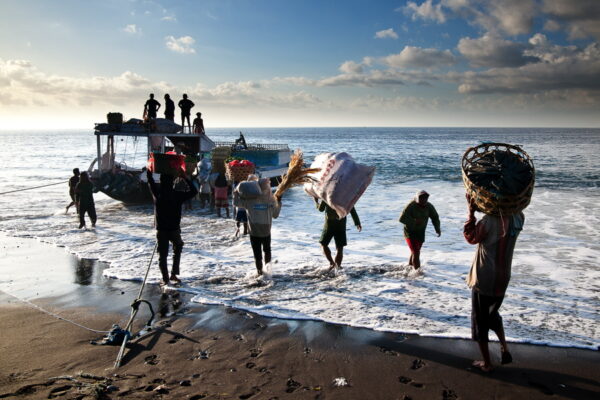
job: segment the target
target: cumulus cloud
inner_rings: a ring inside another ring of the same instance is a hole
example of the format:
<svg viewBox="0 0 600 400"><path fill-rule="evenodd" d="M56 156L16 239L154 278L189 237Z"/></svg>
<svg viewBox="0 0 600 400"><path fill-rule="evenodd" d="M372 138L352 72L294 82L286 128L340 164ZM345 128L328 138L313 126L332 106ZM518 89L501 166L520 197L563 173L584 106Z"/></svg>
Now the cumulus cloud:
<svg viewBox="0 0 600 400"><path fill-rule="evenodd" d="M518 67L533 62L538 62L537 58L530 56L526 56L524 53L527 47L522 44L502 39L491 34L487 34L482 37L477 39L463 38L458 42L458 51L469 60L470 64L476 67Z"/></svg>
<svg viewBox="0 0 600 400"><path fill-rule="evenodd" d="M123 27L123 31L130 34L141 34L141 28L139 28L134 24L128 24L130 25L126 25L124 29Z"/></svg>
<svg viewBox="0 0 600 400"><path fill-rule="evenodd" d="M564 21L569 36L573 39L592 37L596 39L600 39L600 1L596 0L580 0L576 1L570 0L543 0L542 11L548 14L559 21Z"/></svg>
<svg viewBox="0 0 600 400"><path fill-rule="evenodd" d="M442 9L442 3L433 4L433 0L427 0L420 5L410 0L404 8L404 11L408 14L410 14L413 20L420 19L429 20L433 20L439 23L443 23L446 21L446 17Z"/></svg>
<svg viewBox="0 0 600 400"><path fill-rule="evenodd" d="M494 0L489 3L489 13L498 24L502 31L510 35L528 34L531 30L533 25L533 20L537 10L536 2L533 0ZM490 32L494 30L489 28Z"/></svg>
<svg viewBox="0 0 600 400"><path fill-rule="evenodd" d="M398 34L392 29L394 28L388 28L390 29L383 30L376 32L375 37L375 38L380 39L390 38L393 39L398 39Z"/></svg>
<svg viewBox="0 0 600 400"><path fill-rule="evenodd" d="M177 38L173 36L166 36L165 39L165 44L168 49L175 52L183 54L193 54L197 51L192 47L195 42L194 38L190 36L184 36Z"/></svg>
<svg viewBox="0 0 600 400"><path fill-rule="evenodd" d="M162 21L176 22L177 20L176 16L172 15L167 15L161 18Z"/></svg>
<svg viewBox="0 0 600 400"><path fill-rule="evenodd" d="M437 68L452 65L456 62L455 56L448 50L439 50L431 48L422 48L411 46L405 46L403 50L400 53L387 56L383 60L384 64L394 68Z"/></svg>
<svg viewBox="0 0 600 400"><path fill-rule="evenodd" d="M348 74L359 74L363 72L363 66L360 64L353 61L345 61L339 68L340 72Z"/></svg>
<svg viewBox="0 0 600 400"><path fill-rule="evenodd" d="M454 78L460 83L458 92L468 94L511 93L547 94L561 95L566 98L573 93L586 93L586 97L600 102L600 47L597 43L593 43L582 49L571 46L564 47L550 45L539 37L532 41L535 46L529 52L544 61L533 64L527 64L517 68L494 68L480 72L470 72L463 74L448 74L449 78Z"/></svg>

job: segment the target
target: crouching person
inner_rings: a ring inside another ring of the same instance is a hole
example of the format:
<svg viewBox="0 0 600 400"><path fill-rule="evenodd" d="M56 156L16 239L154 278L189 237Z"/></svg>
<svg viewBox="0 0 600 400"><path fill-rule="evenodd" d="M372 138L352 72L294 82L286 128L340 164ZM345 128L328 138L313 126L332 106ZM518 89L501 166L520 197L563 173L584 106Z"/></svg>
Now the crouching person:
<svg viewBox="0 0 600 400"><path fill-rule="evenodd" d="M275 197L272 193L269 179L259 179L255 176L250 176L248 181L243 182L235 188L234 192L233 201L234 206L246 209L248 222L249 234L258 275L263 275L263 253L264 253L264 264L271 262L271 233L272 219L278 217L281 209L281 199Z"/></svg>
<svg viewBox="0 0 600 400"><path fill-rule="evenodd" d="M155 225L157 232L157 240L159 256L159 265L162 276L161 285L166 285L171 281L177 284L181 282L178 277L179 273L179 267L182 249L184 244L181 238L181 230L180 228L182 204L196 195L197 191L195 187L182 170L180 175L186 182L189 189L187 192L175 191L173 187L174 177L170 175L161 174L160 181L160 186L156 184L150 171L147 171L148 183L153 196L155 215ZM173 261L171 273L169 276L167 265L167 260L169 248L169 241L173 246Z"/></svg>

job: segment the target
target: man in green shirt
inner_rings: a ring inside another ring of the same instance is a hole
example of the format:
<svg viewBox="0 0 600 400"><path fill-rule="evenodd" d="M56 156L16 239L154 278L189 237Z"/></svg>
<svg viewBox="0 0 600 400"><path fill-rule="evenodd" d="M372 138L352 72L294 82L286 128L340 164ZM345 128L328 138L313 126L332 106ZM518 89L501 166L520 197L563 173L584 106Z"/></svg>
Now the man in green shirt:
<svg viewBox="0 0 600 400"><path fill-rule="evenodd" d="M336 268L342 268L343 252L343 247L347 245L346 232L346 217L340 219L335 210L331 208L328 204L315 198L317 209L321 212L325 212L325 222L319 243L321 244L325 256L330 263L330 270ZM353 206L350 213L356 227L359 232L362 230L361 224L357 213ZM336 255L334 260L328 245L333 237L336 245Z"/></svg>
<svg viewBox="0 0 600 400"><path fill-rule="evenodd" d="M398 222L404 224L404 236L411 252L408 265L412 265L415 269L420 269L420 252L422 245L425 240L425 230L430 217L438 237L441 235L440 222L438 214L433 205L428 202L429 195L426 191L422 190L416 193L415 199L408 204L403 211Z"/></svg>

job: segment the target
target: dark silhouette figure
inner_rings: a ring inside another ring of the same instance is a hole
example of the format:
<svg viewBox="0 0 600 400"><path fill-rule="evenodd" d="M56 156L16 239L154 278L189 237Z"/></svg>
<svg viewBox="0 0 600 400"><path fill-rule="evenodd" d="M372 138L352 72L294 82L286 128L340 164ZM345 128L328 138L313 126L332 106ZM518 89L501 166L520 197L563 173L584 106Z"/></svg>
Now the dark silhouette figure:
<svg viewBox="0 0 600 400"><path fill-rule="evenodd" d="M74 205L75 205L77 210L78 210L78 206L77 205L75 189L77 185L79 182L80 172L78 168L74 168L73 171L73 175L69 180L69 193L71 200L71 201L67 207L66 205L66 212L64 213L68 213L69 208Z"/></svg>
<svg viewBox="0 0 600 400"><path fill-rule="evenodd" d="M248 148L246 143L245 138L242 133L241 131L240 134L239 138L235 140L235 145L233 146L237 149L246 149Z"/></svg>
<svg viewBox="0 0 600 400"><path fill-rule="evenodd" d="M161 105L159 102L154 99L154 94L150 94L149 97L150 97L145 104L144 109L144 116L150 119L156 119L157 115L157 111L160 109Z"/></svg>
<svg viewBox="0 0 600 400"><path fill-rule="evenodd" d="M169 94L165 94L164 96L165 102L165 112L164 110L165 119L172 121L174 121L175 109L175 105Z"/></svg>
<svg viewBox="0 0 600 400"><path fill-rule="evenodd" d="M181 110L182 126L182 132L185 132L185 119L187 119L188 126L190 132L192 131L191 126L190 120L190 116L191 110L195 105L190 99L189 101L187 94L183 94L183 99L179 101L178 105Z"/></svg>
<svg viewBox="0 0 600 400"><path fill-rule="evenodd" d="M95 227L97 218L93 196L94 186L90 180L87 172L81 172L79 183L76 186L75 191L78 204L79 216L80 223L79 228L80 229L86 226L84 217L86 212L87 212L92 223L92 227Z"/></svg>
<svg viewBox="0 0 600 400"><path fill-rule="evenodd" d="M201 113L197 111L196 115L197 117L193 120L194 133L201 134L205 134L204 123L203 125L203 120L201 117Z"/></svg>
<svg viewBox="0 0 600 400"><path fill-rule="evenodd" d="M160 181L160 186L156 184L150 171L146 171L149 186L154 200L155 218L155 225L157 232L157 238L159 257L159 266L162 276L161 284L165 285L172 281L175 283L180 283L179 274L179 267L182 250L184 243L181 238L181 230L180 228L182 204L196 195L197 191L191 181L186 177L184 172L181 170L181 176L188 185L189 191L185 192L177 191L173 190L174 177L170 175L161 174ZM168 272L167 261L169 246L170 241L173 246L173 263L170 277Z"/></svg>

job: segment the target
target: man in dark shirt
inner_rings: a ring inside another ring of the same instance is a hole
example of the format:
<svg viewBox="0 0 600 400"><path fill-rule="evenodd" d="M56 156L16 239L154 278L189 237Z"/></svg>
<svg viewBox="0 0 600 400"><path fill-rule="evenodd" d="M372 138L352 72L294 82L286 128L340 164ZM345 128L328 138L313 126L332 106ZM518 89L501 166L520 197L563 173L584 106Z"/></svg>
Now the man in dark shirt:
<svg viewBox="0 0 600 400"><path fill-rule="evenodd" d="M340 219L335 210L326 203L315 198L315 202L318 210L325 213L325 221L321 236L319 243L321 244L323 252L330 265L330 270L337 268L342 268L343 254L343 248L347 245L346 228L346 217ZM353 207L350 213L357 230L360 232L362 228L360 220L356 211ZM333 259L329 245L331 239L334 239L336 247L336 255Z"/></svg>
<svg viewBox="0 0 600 400"><path fill-rule="evenodd" d="M78 207L77 203L76 198L75 188L79 182L80 172L78 168L74 168L73 171L73 175L69 180L69 194L71 198L71 202L69 204L66 208L66 212L64 213L68 213L69 208L74 205L75 205L78 212Z"/></svg>
<svg viewBox="0 0 600 400"><path fill-rule="evenodd" d="M146 171L149 185L152 194L155 207L155 226L157 230L157 237L159 256L159 266L162 276L161 285L165 285L172 281L177 284L181 282L178 277L181 254L184 243L181 238L181 231L180 227L181 217L181 208L183 203L196 195L197 191L195 187L182 170L180 175L186 182L190 191L184 192L173 190L174 177L170 175L161 174L160 181L160 186L156 184L150 171ZM170 241L173 245L173 263L170 277L168 273L167 260Z"/></svg>
<svg viewBox="0 0 600 400"><path fill-rule="evenodd" d="M164 110L165 119L172 121L174 121L175 106L173 100L172 101L169 94L165 94L164 96L165 102L165 112Z"/></svg>
<svg viewBox="0 0 600 400"><path fill-rule="evenodd" d="M183 99L179 101L178 105L181 110L182 126L182 133L185 132L185 120L187 117L187 121L190 134L192 131L190 117L191 110L195 105L190 99L189 101L187 94L183 94Z"/></svg>
<svg viewBox="0 0 600 400"><path fill-rule="evenodd" d="M154 99L154 94L151 93L149 96L150 97L145 104L144 109L144 114L150 119L156 119L157 115L157 111L160 109L161 105L159 102Z"/></svg>

